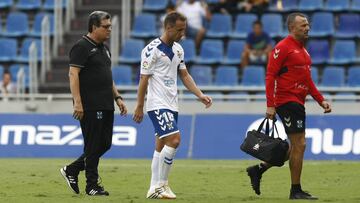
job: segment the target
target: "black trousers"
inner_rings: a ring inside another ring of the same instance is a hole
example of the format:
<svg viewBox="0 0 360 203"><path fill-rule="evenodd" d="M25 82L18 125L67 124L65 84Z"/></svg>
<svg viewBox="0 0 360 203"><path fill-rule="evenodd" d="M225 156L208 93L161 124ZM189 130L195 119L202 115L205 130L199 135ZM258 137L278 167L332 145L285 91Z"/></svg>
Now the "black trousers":
<svg viewBox="0 0 360 203"><path fill-rule="evenodd" d="M79 158L69 165L67 167L68 172L74 175L78 175L80 171L86 170L85 171L87 187L89 186L96 185L98 181L98 166L100 157L107 151L110 149L112 142L113 127L114 117L114 111L85 111L83 119L80 122L81 127L84 140L84 152Z"/></svg>

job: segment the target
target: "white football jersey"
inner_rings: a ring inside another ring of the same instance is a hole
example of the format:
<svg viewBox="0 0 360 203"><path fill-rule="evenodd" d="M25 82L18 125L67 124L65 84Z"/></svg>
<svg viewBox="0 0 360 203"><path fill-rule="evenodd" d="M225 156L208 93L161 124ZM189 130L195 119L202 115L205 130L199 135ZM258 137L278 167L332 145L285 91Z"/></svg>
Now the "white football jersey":
<svg viewBox="0 0 360 203"><path fill-rule="evenodd" d="M141 59L141 67L140 74L145 75L150 75L147 92L146 111L150 111L158 109L169 109L173 111L178 111L178 103L177 80L178 70L186 68L184 61L184 53L183 49L179 43L174 42L172 46L169 46L160 40L160 38L157 38L150 43L142 50Z"/></svg>

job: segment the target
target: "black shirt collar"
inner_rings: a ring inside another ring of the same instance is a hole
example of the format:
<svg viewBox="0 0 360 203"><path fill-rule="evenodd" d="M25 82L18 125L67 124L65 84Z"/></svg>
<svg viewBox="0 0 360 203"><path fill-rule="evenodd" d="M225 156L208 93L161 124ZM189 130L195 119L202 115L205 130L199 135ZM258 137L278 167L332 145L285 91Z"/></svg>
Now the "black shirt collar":
<svg viewBox="0 0 360 203"><path fill-rule="evenodd" d="M86 35L83 35L83 38L93 45L96 46L101 46L104 44L102 43L97 43L92 39Z"/></svg>

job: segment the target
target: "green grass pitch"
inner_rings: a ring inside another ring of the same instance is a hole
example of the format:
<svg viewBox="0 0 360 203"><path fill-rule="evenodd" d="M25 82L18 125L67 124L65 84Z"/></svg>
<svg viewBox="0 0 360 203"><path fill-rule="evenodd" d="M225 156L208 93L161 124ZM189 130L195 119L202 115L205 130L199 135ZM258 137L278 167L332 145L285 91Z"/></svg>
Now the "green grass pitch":
<svg viewBox="0 0 360 203"><path fill-rule="evenodd" d="M68 189L64 180L59 171L60 167L72 160L66 159L0 159L1 172L0 202L47 202L119 202L130 203L163 201L203 203L234 202L234 203L247 202L255 203L260 202L264 203L273 202L279 203L286 202L294 202L288 200L290 181L289 170L287 164L281 168L272 168L262 176L261 195L257 197L250 187L250 183L245 171L246 167L257 162L253 161L235 160L175 160L170 176L170 184L173 190L178 195L178 200L149 200L145 199L150 177L150 160L104 159L100 161L100 173L105 189L111 193L109 197L91 197L84 195L84 173L79 174L81 195L75 195ZM321 199L315 202L339 202L343 203L360 202L360 162L350 161L305 161L302 176L302 187ZM295 201L299 202L309 202L307 201Z"/></svg>

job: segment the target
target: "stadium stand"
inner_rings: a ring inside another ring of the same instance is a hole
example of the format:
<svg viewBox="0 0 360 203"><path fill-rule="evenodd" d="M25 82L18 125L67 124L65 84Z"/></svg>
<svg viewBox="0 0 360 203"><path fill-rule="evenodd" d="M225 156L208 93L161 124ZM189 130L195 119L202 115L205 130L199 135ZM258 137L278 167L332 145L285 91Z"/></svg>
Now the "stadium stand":
<svg viewBox="0 0 360 203"><path fill-rule="evenodd" d="M212 70L210 66L202 66L194 65L196 66L192 66L190 70L190 74L191 74L193 78L196 83L196 84L201 85L212 85Z"/></svg>
<svg viewBox="0 0 360 203"><path fill-rule="evenodd" d="M123 44L121 54L119 60L123 63L139 63L141 60L141 52L144 47L145 44L144 44L143 40L135 39L127 39Z"/></svg>
<svg viewBox="0 0 360 203"><path fill-rule="evenodd" d="M15 39L4 38L0 38L0 62L8 62L12 61L16 58L17 54L17 40Z"/></svg>
<svg viewBox="0 0 360 203"><path fill-rule="evenodd" d="M195 61L196 57L196 53L195 42L191 39L186 39L184 40L183 40L179 43L181 44L183 48L185 53L184 58L185 56L185 60L188 64L189 62L191 63Z"/></svg>
<svg viewBox="0 0 360 203"><path fill-rule="evenodd" d="M235 28L233 32L232 32L230 36L233 38L240 38L244 39L246 38L248 33L252 30L252 25L255 20L257 20L257 16L254 14L240 14L236 16Z"/></svg>
<svg viewBox="0 0 360 203"><path fill-rule="evenodd" d="M18 1L15 6L16 9L23 10L32 10L39 9L41 8L42 4L41 0L18 0Z"/></svg>
<svg viewBox="0 0 360 203"><path fill-rule="evenodd" d="M325 12L317 12L312 15L312 26L309 34L310 34L311 37L325 37L330 36L334 34L334 17L333 13Z"/></svg>
<svg viewBox="0 0 360 203"><path fill-rule="evenodd" d="M10 12L7 17L5 30L2 34L3 36L10 37L21 37L27 35L29 32L29 26L28 17L26 13L20 12Z"/></svg>
<svg viewBox="0 0 360 203"><path fill-rule="evenodd" d="M134 37L145 38L157 37L158 33L156 27L156 16L153 14L141 14L135 17L132 33L130 34Z"/></svg>
<svg viewBox="0 0 360 203"><path fill-rule="evenodd" d="M223 41L221 40L217 40L207 39L202 42L200 50L200 54L198 58L196 59L196 63L203 64L214 64L219 63L222 61L224 53L224 48Z"/></svg>
<svg viewBox="0 0 360 203"><path fill-rule="evenodd" d="M337 67L326 67L323 73L321 85L323 86L332 87L341 87L345 85L345 72L343 68Z"/></svg>
<svg viewBox="0 0 360 203"><path fill-rule="evenodd" d="M264 86L265 80L265 71L263 67L259 66L249 66L244 69L242 77L241 85L246 86Z"/></svg>
<svg viewBox="0 0 360 203"><path fill-rule="evenodd" d="M212 17L209 27L209 28L206 33L206 36L210 38L221 38L228 37L230 34L232 29L232 25L231 16L222 14L214 14Z"/></svg>
<svg viewBox="0 0 360 203"><path fill-rule="evenodd" d="M233 66L219 66L216 70L215 81L215 85L224 86L228 85L229 86L233 86L237 85L239 80L238 75L238 68Z"/></svg>
<svg viewBox="0 0 360 203"><path fill-rule="evenodd" d="M115 85L133 85L132 78L132 70L131 66L121 65L120 66L116 66L112 68L112 72L113 78L115 82Z"/></svg>
<svg viewBox="0 0 360 203"><path fill-rule="evenodd" d="M312 63L316 65L317 64L322 64L326 62L329 58L330 54L330 46L328 42L329 41L324 39L321 39L317 40L310 40L308 43L308 49L307 49L310 55L311 55Z"/></svg>

